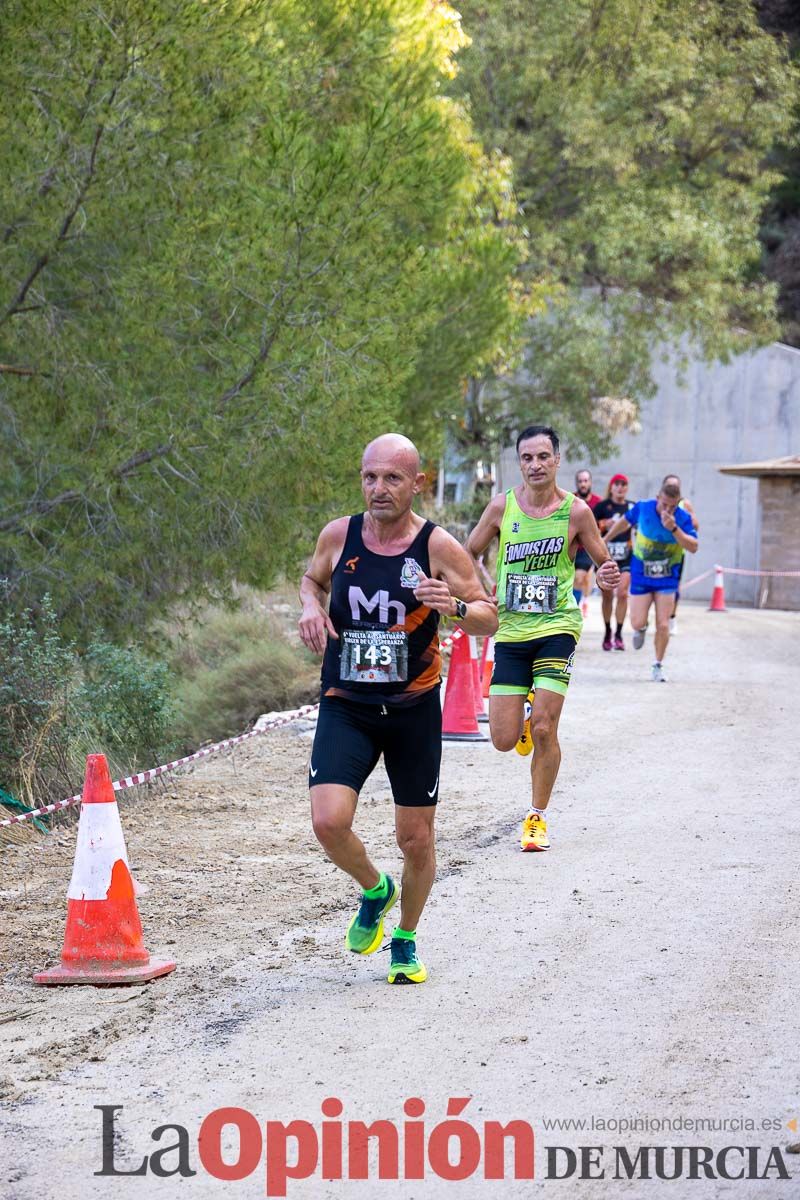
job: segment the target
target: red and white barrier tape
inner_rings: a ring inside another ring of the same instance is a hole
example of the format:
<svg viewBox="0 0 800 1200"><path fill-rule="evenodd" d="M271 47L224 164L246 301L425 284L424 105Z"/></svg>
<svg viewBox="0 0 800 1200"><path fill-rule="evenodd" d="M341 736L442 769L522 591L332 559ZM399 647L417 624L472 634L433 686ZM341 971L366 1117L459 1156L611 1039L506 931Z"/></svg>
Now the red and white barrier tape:
<svg viewBox="0 0 800 1200"><path fill-rule="evenodd" d="M800 578L800 571L753 570L737 568L721 567L720 569L723 573L735 574L747 576L761 576L792 577Z"/></svg>
<svg viewBox="0 0 800 1200"><path fill-rule="evenodd" d="M142 784L190 763L235 746L263 733L314 713L319 709L319 703L280 713L249 731L201 749L192 754L162 765L113 782L114 791L119 791ZM80 803L83 795L77 794L64 800L48 805L33 809L23 814L0 820L0 828L23 822L32 818L45 816ZM441 649L449 648L456 640L465 635L463 630L456 628L453 633L441 640Z"/></svg>
<svg viewBox="0 0 800 1200"><path fill-rule="evenodd" d="M720 571L724 574L733 574L756 577L791 577L800 578L800 571L769 571L715 566L685 582L681 582L680 588L681 592L709 577L716 571Z"/></svg>
<svg viewBox="0 0 800 1200"><path fill-rule="evenodd" d="M707 571L687 581L681 581L680 586L681 593L682 592L705 579L714 573L715 568L709 568Z"/></svg>

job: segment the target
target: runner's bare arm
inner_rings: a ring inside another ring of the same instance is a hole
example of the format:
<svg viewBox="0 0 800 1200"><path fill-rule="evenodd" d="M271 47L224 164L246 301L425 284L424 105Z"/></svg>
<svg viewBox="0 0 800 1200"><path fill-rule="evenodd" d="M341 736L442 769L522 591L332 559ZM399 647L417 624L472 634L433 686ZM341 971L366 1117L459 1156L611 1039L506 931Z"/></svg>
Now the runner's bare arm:
<svg viewBox="0 0 800 1200"><path fill-rule="evenodd" d="M503 516L505 509L506 498L504 493L500 493L491 500L484 510L478 522L469 535L465 544L465 549L476 564L488 548L495 537L499 535Z"/></svg>
<svg viewBox="0 0 800 1200"><path fill-rule="evenodd" d="M459 620L459 625L469 634L493 635L498 629L497 605L487 594L479 580L474 563L467 551L444 529L437 527L431 535L429 546L432 577L421 576L421 582L414 591L415 597L445 616L456 617L455 598L461 599L467 606L467 615Z"/></svg>
<svg viewBox="0 0 800 1200"><path fill-rule="evenodd" d="M594 514L586 503L576 498L571 509L570 534L571 543L578 538L596 566L596 581L601 590L613 591L619 583L620 573L618 566L610 557L607 545L600 533Z"/></svg>
<svg viewBox="0 0 800 1200"><path fill-rule="evenodd" d="M612 521L610 521L603 535L605 542L611 540L621 533L625 532L632 527L625 517L621 516Z"/></svg>
<svg viewBox="0 0 800 1200"><path fill-rule="evenodd" d="M338 638L327 611L327 600L330 590L332 573L344 548L349 518L344 516L326 525L320 534L310 563L301 580L299 589L303 610L299 623L300 637L304 644L315 653L323 655L328 637Z"/></svg>
<svg viewBox="0 0 800 1200"><path fill-rule="evenodd" d="M662 523L673 535L676 541L684 551L695 553L698 548L698 538L689 534L681 529L678 525L673 514L666 513L661 516Z"/></svg>

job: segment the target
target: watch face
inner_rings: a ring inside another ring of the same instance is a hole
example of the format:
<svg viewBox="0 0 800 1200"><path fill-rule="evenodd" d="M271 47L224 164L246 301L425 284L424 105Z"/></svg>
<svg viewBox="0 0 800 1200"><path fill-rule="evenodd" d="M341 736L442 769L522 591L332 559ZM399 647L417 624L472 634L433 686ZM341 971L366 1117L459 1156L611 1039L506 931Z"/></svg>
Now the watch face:
<svg viewBox="0 0 800 1200"><path fill-rule="evenodd" d="M461 619L465 619L467 612L467 607L466 603L459 599L456 599L456 608L457 616Z"/></svg>

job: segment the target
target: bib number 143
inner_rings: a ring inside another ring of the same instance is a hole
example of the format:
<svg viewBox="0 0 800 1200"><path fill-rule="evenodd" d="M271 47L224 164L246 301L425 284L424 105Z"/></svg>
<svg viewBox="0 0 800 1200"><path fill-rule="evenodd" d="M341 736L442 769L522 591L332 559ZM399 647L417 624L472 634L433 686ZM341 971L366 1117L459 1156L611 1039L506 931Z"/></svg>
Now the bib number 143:
<svg viewBox="0 0 800 1200"><path fill-rule="evenodd" d="M404 631L360 630L344 629L341 634L340 678L345 681L365 683L405 682L408 677L408 636Z"/></svg>

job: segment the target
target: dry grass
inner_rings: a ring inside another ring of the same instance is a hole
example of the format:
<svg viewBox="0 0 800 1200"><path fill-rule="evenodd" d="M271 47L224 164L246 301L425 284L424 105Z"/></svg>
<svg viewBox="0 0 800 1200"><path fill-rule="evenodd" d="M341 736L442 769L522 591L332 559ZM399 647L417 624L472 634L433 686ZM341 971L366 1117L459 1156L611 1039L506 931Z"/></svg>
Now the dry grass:
<svg viewBox="0 0 800 1200"><path fill-rule="evenodd" d="M211 606L173 634L173 666L177 676L178 701L181 714L178 734L187 748L244 731L262 712L290 708L316 699L320 664L300 646L296 635L297 605L287 588L263 595L246 589L239 593L239 607L234 610Z"/></svg>

